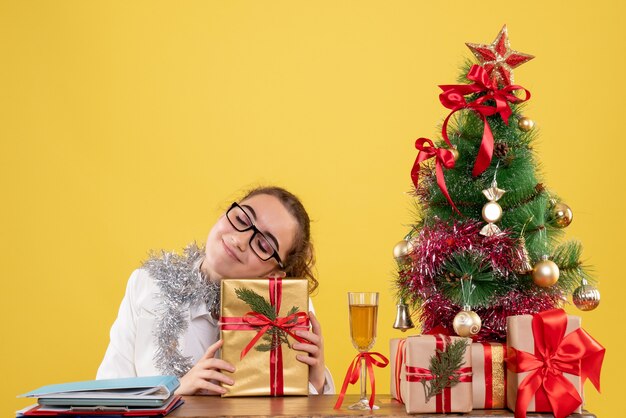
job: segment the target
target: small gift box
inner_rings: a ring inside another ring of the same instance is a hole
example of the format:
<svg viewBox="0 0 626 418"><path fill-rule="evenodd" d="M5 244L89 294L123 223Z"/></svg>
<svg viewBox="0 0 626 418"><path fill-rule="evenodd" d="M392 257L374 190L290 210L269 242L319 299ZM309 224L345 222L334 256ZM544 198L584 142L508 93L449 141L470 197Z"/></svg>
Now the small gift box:
<svg viewBox="0 0 626 418"><path fill-rule="evenodd" d="M501 409L506 408L506 384L507 380L505 359L506 355L506 345L501 343L491 342L482 342L478 343L473 343L471 348L472 361L473 409Z"/></svg>
<svg viewBox="0 0 626 418"><path fill-rule="evenodd" d="M471 340L467 338L455 337L450 337L442 335L418 335L407 337L405 345L405 383L401 382L401 396L404 401L407 413L431 413L468 412L472 410L472 375L471 352Z"/></svg>
<svg viewBox="0 0 626 418"><path fill-rule="evenodd" d="M296 359L297 352L291 348L294 341L306 341L295 335L295 330L308 330L309 322L306 312L308 307L308 282L304 279L292 279L270 278L268 279L222 279L220 331L224 343L222 349L222 359L234 365L236 369L235 373L223 372L235 381L225 396L263 396L308 395L308 366Z"/></svg>
<svg viewBox="0 0 626 418"><path fill-rule="evenodd" d="M574 412L581 412L582 402L582 389L584 381L589 378L599 391L600 372L605 349L580 327L580 317L568 315L560 308L533 315L512 316L507 318L507 403L509 408L515 411L515 418L526 417L526 412L552 412L556 418L563 418Z"/></svg>
<svg viewBox="0 0 626 418"><path fill-rule="evenodd" d="M390 389L391 397L402 403L404 403L402 396L401 389L403 379L405 379L405 356L406 338L396 338L390 340L390 357L391 379L391 385Z"/></svg>

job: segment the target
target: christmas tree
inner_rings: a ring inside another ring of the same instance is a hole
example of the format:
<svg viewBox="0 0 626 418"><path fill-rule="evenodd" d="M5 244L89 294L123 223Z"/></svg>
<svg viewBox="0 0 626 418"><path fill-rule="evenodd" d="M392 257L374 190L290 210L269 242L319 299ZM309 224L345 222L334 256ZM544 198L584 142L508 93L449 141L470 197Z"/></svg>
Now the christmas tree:
<svg viewBox="0 0 626 418"><path fill-rule="evenodd" d="M573 240L562 242L563 230L572 220L573 212L540 178L533 146L537 133L532 120L523 115L523 109L531 95L524 87L514 84L513 69L530 60L534 56L511 50L505 25L492 44L467 44L479 62L466 62L457 85L441 85L440 102L451 111L442 124L441 138L435 143L427 138L419 138L414 146L419 150L412 172L418 218L405 238L393 249L398 263L397 296L418 311L423 333L442 331L451 335L473 336L480 341L504 341L506 337L506 316L535 313L563 305L572 292L575 305L584 310L593 309L599 302L599 293L592 284L588 267L581 262L582 244Z"/></svg>

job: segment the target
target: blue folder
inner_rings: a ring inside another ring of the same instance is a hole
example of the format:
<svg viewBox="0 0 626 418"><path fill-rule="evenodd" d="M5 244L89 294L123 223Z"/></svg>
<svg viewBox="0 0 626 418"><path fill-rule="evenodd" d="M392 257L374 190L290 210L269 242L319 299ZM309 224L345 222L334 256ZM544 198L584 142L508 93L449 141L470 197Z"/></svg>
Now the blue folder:
<svg viewBox="0 0 626 418"><path fill-rule="evenodd" d="M153 376L149 377L138 377L84 381L59 384L45 386L19 396L26 397L38 398L38 404L43 405L86 406L94 405L109 406L160 406L166 403L173 395L180 384L176 376Z"/></svg>

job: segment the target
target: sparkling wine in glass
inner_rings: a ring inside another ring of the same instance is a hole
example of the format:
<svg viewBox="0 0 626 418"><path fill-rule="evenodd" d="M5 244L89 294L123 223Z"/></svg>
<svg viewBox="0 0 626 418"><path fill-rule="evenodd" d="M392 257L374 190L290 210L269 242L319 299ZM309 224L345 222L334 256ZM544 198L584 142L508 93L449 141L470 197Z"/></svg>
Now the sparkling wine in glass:
<svg viewBox="0 0 626 418"><path fill-rule="evenodd" d="M355 348L360 352L367 352L373 347L376 338L378 302L379 292L348 292L350 319L350 329L352 342ZM347 409L370 410L366 392L367 374L365 359L361 359L361 387L360 400L356 403ZM380 408L374 405L373 409Z"/></svg>

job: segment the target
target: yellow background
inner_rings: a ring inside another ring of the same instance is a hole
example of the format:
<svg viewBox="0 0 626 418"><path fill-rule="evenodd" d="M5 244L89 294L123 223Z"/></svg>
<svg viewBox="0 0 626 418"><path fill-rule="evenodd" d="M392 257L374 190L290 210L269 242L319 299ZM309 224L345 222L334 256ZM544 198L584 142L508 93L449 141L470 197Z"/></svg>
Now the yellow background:
<svg viewBox="0 0 626 418"><path fill-rule="evenodd" d="M547 185L566 199L576 216L567 233L585 243L584 257L595 267L604 300L598 310L582 315L585 328L609 349L604 367L602 396L587 386L587 407L602 417L617 416L623 395L623 342L625 201L624 194L624 24L625 7L619 1L573 1L477 2L455 1L175 2L125 1L1 1L0 6L0 121L1 316L2 320L0 415L7 416L30 402L14 396L41 385L93 378L108 342L108 333L122 298L127 278L152 249L180 249L192 240L203 241L216 218L244 188L266 183L283 185L301 196L312 217L321 287L314 300L324 330L327 362L339 387L354 352L349 340L346 291L381 291L377 350L388 354L388 340L403 334L390 328L395 314L392 281L395 263L390 252L412 221L409 172L415 157L414 140L419 136L434 136L447 111L438 103L438 84L455 83L460 63L470 54L463 42L490 43L507 22L513 48L538 57L515 71L516 81L534 93L527 111L541 130L537 150ZM388 369L377 372L378 393L389 393Z"/></svg>

